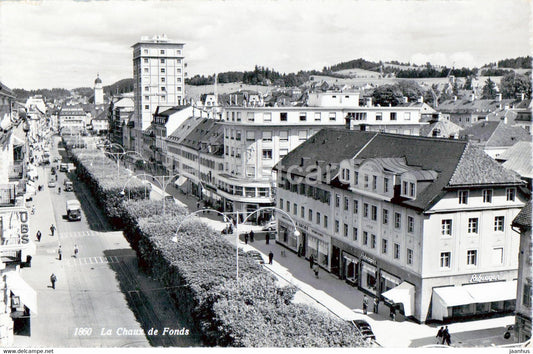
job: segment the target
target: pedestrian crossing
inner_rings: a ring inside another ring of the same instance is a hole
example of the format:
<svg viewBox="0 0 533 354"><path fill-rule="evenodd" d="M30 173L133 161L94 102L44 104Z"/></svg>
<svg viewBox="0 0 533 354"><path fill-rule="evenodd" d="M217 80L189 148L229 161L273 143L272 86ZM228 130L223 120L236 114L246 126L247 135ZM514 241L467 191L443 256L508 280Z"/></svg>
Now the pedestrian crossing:
<svg viewBox="0 0 533 354"><path fill-rule="evenodd" d="M70 259L66 260L66 265L68 266L81 265L91 265L106 264L119 263L120 259L116 256L95 256L91 257L80 257L76 258L72 257Z"/></svg>
<svg viewBox="0 0 533 354"><path fill-rule="evenodd" d="M89 230L88 230L83 231L61 232L60 231L59 236L62 238L81 238L86 237L105 236L109 236L113 234L120 234L118 235L122 236L122 232L120 231L111 231L105 232Z"/></svg>

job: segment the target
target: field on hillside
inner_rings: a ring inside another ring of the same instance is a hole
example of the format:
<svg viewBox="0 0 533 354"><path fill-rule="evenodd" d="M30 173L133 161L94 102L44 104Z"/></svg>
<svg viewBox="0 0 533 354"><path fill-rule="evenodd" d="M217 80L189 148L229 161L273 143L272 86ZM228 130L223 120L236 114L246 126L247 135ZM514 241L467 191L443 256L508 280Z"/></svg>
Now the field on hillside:
<svg viewBox="0 0 533 354"><path fill-rule="evenodd" d="M349 76L355 78L357 77L362 78L378 78L380 74L379 72L372 71L361 69L356 68L352 69L347 69L341 70L334 72L336 73Z"/></svg>
<svg viewBox="0 0 533 354"><path fill-rule="evenodd" d="M218 94L225 94L239 91L240 90L251 90L260 92L263 94L270 92L275 86L269 86L251 85L240 83L219 83L217 87ZM198 86L190 85L186 85L187 98L188 97L198 100L202 94L210 93L214 93L214 85L204 85Z"/></svg>

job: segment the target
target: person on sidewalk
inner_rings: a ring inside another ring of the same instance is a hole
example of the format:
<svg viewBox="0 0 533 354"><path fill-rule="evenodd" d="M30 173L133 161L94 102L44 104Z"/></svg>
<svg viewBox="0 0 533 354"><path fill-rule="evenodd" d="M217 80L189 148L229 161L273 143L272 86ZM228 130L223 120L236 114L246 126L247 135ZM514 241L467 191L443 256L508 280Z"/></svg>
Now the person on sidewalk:
<svg viewBox="0 0 533 354"><path fill-rule="evenodd" d="M62 252L61 245L59 245L58 250L58 260L62 261L60 260L62 260Z"/></svg>
<svg viewBox="0 0 533 354"><path fill-rule="evenodd" d="M376 314L378 314L379 306L379 301L378 297L375 297L374 299L373 308L373 312Z"/></svg>
<svg viewBox="0 0 533 354"><path fill-rule="evenodd" d="M313 268L312 268L316 278L318 279L319 277L319 267L317 263L314 263Z"/></svg>
<svg viewBox="0 0 533 354"><path fill-rule="evenodd" d="M50 227L51 236L54 236L55 229L56 229L54 225L52 224Z"/></svg>
<svg viewBox="0 0 533 354"><path fill-rule="evenodd" d="M268 244L269 244L270 236L270 232L267 232L265 236L265 243Z"/></svg>
<svg viewBox="0 0 533 354"><path fill-rule="evenodd" d="M313 269L314 261L314 256L311 254L309 258L310 268Z"/></svg>
<svg viewBox="0 0 533 354"><path fill-rule="evenodd" d="M444 327L441 326L436 336L437 340L437 344L442 344L443 340Z"/></svg>
<svg viewBox="0 0 533 354"><path fill-rule="evenodd" d="M248 239L249 237L247 233L246 234L245 232L244 237L245 244L248 244Z"/></svg>
<svg viewBox="0 0 533 354"><path fill-rule="evenodd" d="M56 276L53 272L50 277L51 285L52 283L52 288L55 289L55 284L57 280Z"/></svg>
<svg viewBox="0 0 533 354"><path fill-rule="evenodd" d="M75 244L74 247L74 256L76 259L79 251L77 244Z"/></svg>
<svg viewBox="0 0 533 354"><path fill-rule="evenodd" d="M41 238L42 235L40 230L38 230L36 236L38 242L40 242Z"/></svg>
<svg viewBox="0 0 533 354"><path fill-rule="evenodd" d="M272 265L273 263L273 259L274 255L272 251L270 251L268 255L269 260L269 264Z"/></svg>
<svg viewBox="0 0 533 354"><path fill-rule="evenodd" d="M251 244L252 243L254 242L254 234L253 230L251 230L249 236Z"/></svg>
<svg viewBox="0 0 533 354"><path fill-rule="evenodd" d="M35 205L32 205L31 214L34 215L35 213Z"/></svg>
<svg viewBox="0 0 533 354"><path fill-rule="evenodd" d="M367 295L364 295L363 300L363 312L366 316L368 309L368 299Z"/></svg>
<svg viewBox="0 0 533 354"><path fill-rule="evenodd" d="M446 326L443 332L443 339L442 344L446 343L446 345L450 346L451 342L451 336L448 329L448 326Z"/></svg>
<svg viewBox="0 0 533 354"><path fill-rule="evenodd" d="M396 308L393 306L391 306L390 309L390 317L391 321L395 321L396 315Z"/></svg>

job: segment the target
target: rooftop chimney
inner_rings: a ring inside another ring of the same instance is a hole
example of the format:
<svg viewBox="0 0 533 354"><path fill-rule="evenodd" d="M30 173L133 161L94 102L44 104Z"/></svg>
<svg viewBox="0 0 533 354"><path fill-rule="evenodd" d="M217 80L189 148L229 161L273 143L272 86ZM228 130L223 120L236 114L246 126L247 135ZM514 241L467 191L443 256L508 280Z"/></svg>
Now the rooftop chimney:
<svg viewBox="0 0 533 354"><path fill-rule="evenodd" d="M404 96L402 98L402 102L404 103L408 103L408 97Z"/></svg>
<svg viewBox="0 0 533 354"><path fill-rule="evenodd" d="M418 103L423 103L424 101L424 100L423 96L420 96L418 100Z"/></svg>
<svg viewBox="0 0 533 354"><path fill-rule="evenodd" d="M497 95L497 101L501 101L502 99L502 95L503 94L499 93Z"/></svg>
<svg viewBox="0 0 533 354"><path fill-rule="evenodd" d="M474 102L475 98L475 94L473 92L470 96L470 102Z"/></svg>
<svg viewBox="0 0 533 354"><path fill-rule="evenodd" d="M372 101L372 97L368 97L370 98L366 98L366 106L368 107L372 107L373 103Z"/></svg>

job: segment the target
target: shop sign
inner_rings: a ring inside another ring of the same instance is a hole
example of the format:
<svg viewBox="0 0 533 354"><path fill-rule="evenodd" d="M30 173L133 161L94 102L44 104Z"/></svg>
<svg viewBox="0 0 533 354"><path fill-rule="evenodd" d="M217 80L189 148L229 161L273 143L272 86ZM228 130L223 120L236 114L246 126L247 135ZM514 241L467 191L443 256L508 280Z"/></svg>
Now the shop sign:
<svg viewBox="0 0 533 354"><path fill-rule="evenodd" d="M376 263L377 263L375 259L371 258L370 257L365 254L367 253L362 252L361 255L361 259L362 259L369 263L376 265Z"/></svg>
<svg viewBox="0 0 533 354"><path fill-rule="evenodd" d="M299 222L296 222L296 225L300 228L306 231L308 231L308 226Z"/></svg>
<svg viewBox="0 0 533 354"><path fill-rule="evenodd" d="M501 280L499 275L497 274L491 274L485 275L473 274L469 282L471 283L482 282L488 282L497 281Z"/></svg>
<svg viewBox="0 0 533 354"><path fill-rule="evenodd" d="M324 237L322 234L318 232L311 228L310 231L311 233L322 238Z"/></svg>

